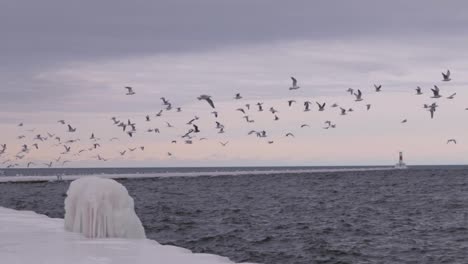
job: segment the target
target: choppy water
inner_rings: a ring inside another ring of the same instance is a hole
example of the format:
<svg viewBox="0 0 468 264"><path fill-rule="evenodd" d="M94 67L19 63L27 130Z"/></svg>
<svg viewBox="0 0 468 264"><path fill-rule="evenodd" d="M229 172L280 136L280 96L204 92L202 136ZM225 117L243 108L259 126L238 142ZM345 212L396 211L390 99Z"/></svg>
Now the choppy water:
<svg viewBox="0 0 468 264"><path fill-rule="evenodd" d="M145 227L148 237L164 244L171 244L191 249L196 252L207 252L229 257L233 260L275 264L296 263L468 263L468 167L423 167L406 170L360 172L231 176L213 177L184 177L118 180L127 187L135 202L137 212ZM63 202L68 183L2 183L0 187L0 206L34 211L54 217L63 217Z"/></svg>

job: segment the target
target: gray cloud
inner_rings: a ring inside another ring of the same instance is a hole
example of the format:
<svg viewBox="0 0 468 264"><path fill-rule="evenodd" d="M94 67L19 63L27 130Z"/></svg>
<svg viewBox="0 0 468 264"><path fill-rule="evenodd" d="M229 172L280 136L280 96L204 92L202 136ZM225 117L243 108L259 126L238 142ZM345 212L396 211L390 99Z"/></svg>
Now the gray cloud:
<svg viewBox="0 0 468 264"><path fill-rule="evenodd" d="M118 58L139 55L209 50L229 45L246 45L288 40L343 40L363 37L404 39L421 35L427 37L439 38L449 35L465 35L468 30L468 1L452 1L448 4L440 5L440 1L430 0L408 1L386 1L364 0L355 1L337 0L322 1L238 0L234 1L220 0L178 0L162 1L140 0L64 1L60 0L20 1L5 1L0 4L0 30L2 37L0 44L0 76L5 84L0 90L1 110L11 110L21 102L25 107L33 103L48 101L50 108L57 108L50 103L65 97L80 94L80 84L63 84L38 80L34 75L46 67L68 62Z"/></svg>

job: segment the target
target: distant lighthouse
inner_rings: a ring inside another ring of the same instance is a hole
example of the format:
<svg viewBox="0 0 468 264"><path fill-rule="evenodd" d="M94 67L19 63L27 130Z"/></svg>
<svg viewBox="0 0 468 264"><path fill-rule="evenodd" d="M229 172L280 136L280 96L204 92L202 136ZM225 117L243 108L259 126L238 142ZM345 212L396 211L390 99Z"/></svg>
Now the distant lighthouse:
<svg viewBox="0 0 468 264"><path fill-rule="evenodd" d="M407 167L403 160L403 152L400 151L399 154L399 160L397 164L396 163L395 168L400 169L406 169Z"/></svg>

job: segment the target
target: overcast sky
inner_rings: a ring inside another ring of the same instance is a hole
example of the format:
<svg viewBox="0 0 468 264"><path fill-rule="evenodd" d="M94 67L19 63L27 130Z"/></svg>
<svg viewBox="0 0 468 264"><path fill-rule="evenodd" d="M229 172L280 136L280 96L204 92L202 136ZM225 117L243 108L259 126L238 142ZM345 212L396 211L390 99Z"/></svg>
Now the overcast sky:
<svg viewBox="0 0 468 264"><path fill-rule="evenodd" d="M12 159L22 166L30 160L39 164L58 157L63 146L52 146L52 142L41 143L40 150L30 152L23 161L15 161L13 156L19 151L22 144L32 144L34 134L50 132L66 138L82 138L81 142L72 147L75 152L92 144L87 138L93 132L103 139L103 148L78 157L67 153L71 166L299 165L385 164L394 162L397 151L404 150L410 163L422 164L456 164L468 162L468 119L467 64L468 2L464 1L389 1L327 1L217 0L125 1L121 0L79 1L46 0L41 1L6 1L0 2L0 76L3 85L0 89L0 143L8 143L8 151L0 160ZM251 112L255 125L245 123L240 114L234 110L248 102L254 104L259 101L280 110L280 122L273 122L271 113ZM195 115L201 116L199 123L206 141L187 145L178 137L191 127L183 125ZM438 99L439 108L433 121L422 107L423 103L432 103L429 89L435 84L440 86L444 97L456 92L455 100ZM199 94L212 94L220 114L219 121L226 125L226 134L220 135L213 127L215 121L207 104L196 100ZM130 118L138 123L139 132L133 140L112 125L111 115L124 120ZM315 101L339 104L357 110L346 117L339 116L339 109L329 108L323 113L316 112ZM160 120L153 116L163 107L159 99L162 95L183 109L182 113L166 112ZM274 145L245 135L251 129L266 129ZM344 91L349 87L363 89L365 101L357 103ZM146 151L122 157L117 153L128 147L146 145ZM75 135L68 134L65 128L55 122L62 118L78 128ZM297 91L289 91L290 76L297 76L301 88ZM448 83L441 82L441 71L453 71L453 80ZM306 100L314 101L314 110L304 114L302 102ZM334 131L322 129L324 120L331 120L338 125ZM124 86L134 86L137 95L125 96ZM379 95L372 91L374 82L383 84L383 92ZM109 158L108 162L98 162L91 157L99 153ZM146 128L161 128L161 135L148 135ZM416 86L423 87L425 95L417 97L413 94ZM289 99L296 99L298 104L290 110L285 103ZM177 124L173 130L165 130L165 120ZM458 138L458 145L446 145L448 138ZM233 97L239 91L244 97L243 101L234 101ZM306 131L297 128L304 122L312 127ZM296 139L284 138L286 132L296 133ZM152 122L144 122L145 114L151 114ZM369 113L364 109L367 102L373 105ZM111 137L120 137L120 142L108 142ZM220 146L219 141L231 141L226 147ZM16 137L21 134L28 136L20 141ZM176 138L180 141L175 145L169 142ZM169 150L175 154L171 158L166 155ZM16 127L19 122L24 122L24 127Z"/></svg>

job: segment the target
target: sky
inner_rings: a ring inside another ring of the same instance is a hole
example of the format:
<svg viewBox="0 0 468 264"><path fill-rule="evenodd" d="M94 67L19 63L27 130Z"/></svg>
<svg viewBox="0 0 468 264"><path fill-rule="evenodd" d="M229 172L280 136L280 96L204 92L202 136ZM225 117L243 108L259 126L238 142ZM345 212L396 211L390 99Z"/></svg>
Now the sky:
<svg viewBox="0 0 468 264"><path fill-rule="evenodd" d="M67 167L108 166L215 166L362 165L389 165L395 163L399 151L403 151L408 164L467 164L468 158L467 90L468 2L452 1L442 6L440 1L339 1L213 0L129 1L111 0L74 2L57 0L33 1L6 1L0 2L0 59L0 77L3 83L0 93L0 144L7 144L7 151L0 156L1 166L17 163L21 167L32 161L37 167L63 156L54 166L62 167L61 161L68 160ZM65 140L79 138L68 154L61 155L65 148L52 139L42 142L33 139L38 133L46 138L48 132ZM137 124L137 133L131 139L109 120L113 116L124 121L130 119ZM201 131L189 146L179 137L192 127L184 124L195 116L201 117L196 122ZM265 112L258 112L254 106L248 114L256 122L247 124L236 108L263 101ZM170 100L174 107L182 107L182 112L164 111L161 117L154 116L164 107L159 100L163 96ZM216 119L207 103L196 99L201 94L211 94L220 116ZM30 146L39 143L39 150L33 149L21 160L14 158L24 144ZM100 139L100 148L75 155L78 151L92 146L91 133ZM349 87L362 90L364 101L358 102L346 91ZM433 120L423 106L434 102L440 105ZM356 110L342 117L338 108L330 108L333 103ZM267 139L246 135L251 130L267 130ZM433 85L439 85L443 98L430 98ZM61 119L77 128L77 133L68 133L66 127L56 122ZM301 88L290 92L291 76L297 77ZM441 71L452 71L452 82L442 82ZM220 135L215 128L215 120L224 124L226 133ZM304 113L303 101L312 101L312 111ZM137 94L131 96L125 95L125 86L132 86ZM326 111L319 112L314 102L327 103ZM335 129L323 129L326 119L337 125ZM272 106L278 110L278 122L268 110ZM382 93L374 92L373 84L383 84ZM421 85L424 94L416 97L414 89ZM128 148L145 146L145 150L130 152ZM160 128L161 134L145 132L151 128ZM298 103L290 108L286 102L294 98ZM241 93L243 100L234 100L235 93ZM457 139L457 144L446 144L450 138ZM95 159L98 154L106 158L106 162ZM287 132L294 132L295 138L285 137ZM151 122L144 121L147 114L151 116ZM166 120L175 128L166 128ZM300 128L301 124L309 124L309 128ZM129 153L122 156L118 153L125 150ZM373 105L368 112L365 104ZM218 142L228 142L225 148ZM454 93L455 99L445 98Z"/></svg>

